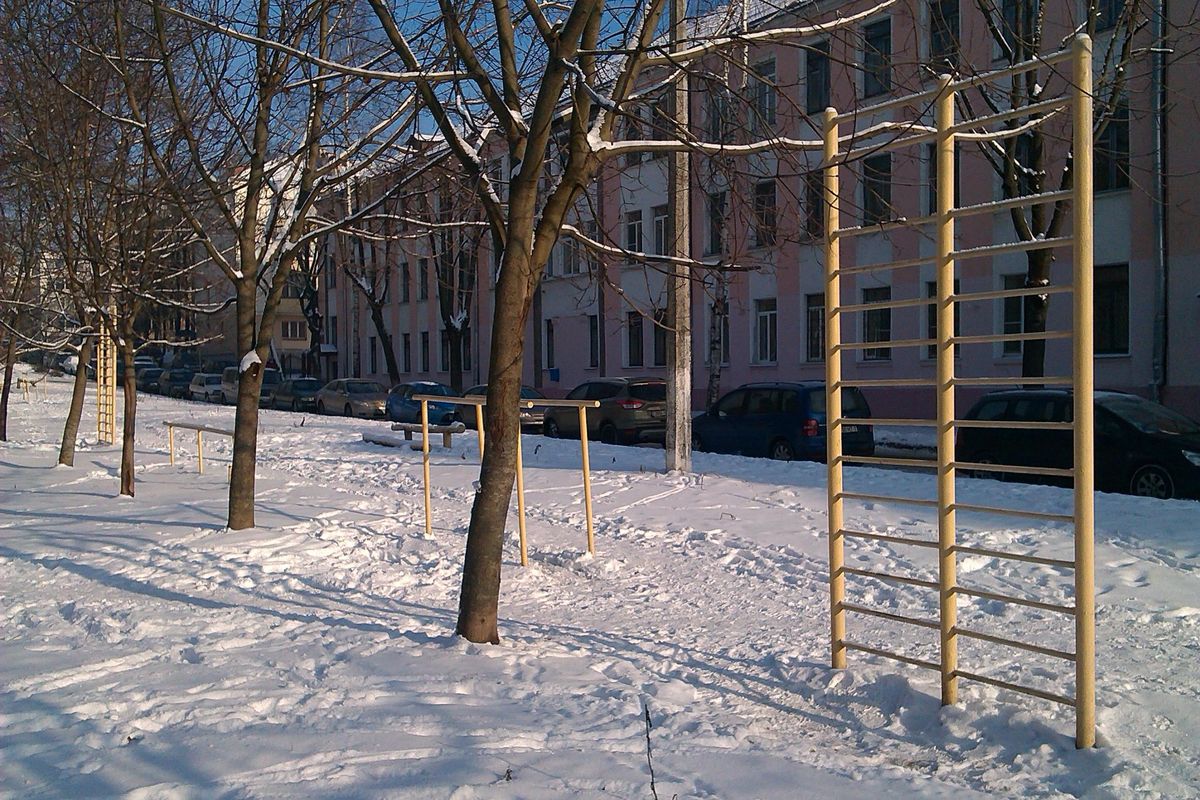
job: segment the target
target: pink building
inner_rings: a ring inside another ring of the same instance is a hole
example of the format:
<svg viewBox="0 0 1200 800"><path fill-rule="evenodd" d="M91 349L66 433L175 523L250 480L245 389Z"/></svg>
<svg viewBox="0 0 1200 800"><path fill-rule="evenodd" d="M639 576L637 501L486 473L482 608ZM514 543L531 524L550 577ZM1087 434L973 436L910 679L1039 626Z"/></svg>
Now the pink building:
<svg viewBox="0 0 1200 800"><path fill-rule="evenodd" d="M1198 118L1200 59L1168 56L1161 71L1148 54L1131 63L1118 108L1097 143L1095 187L1096 386L1154 396L1196 418L1200 415L1200 188L1189 176L1200 170L1200 153L1190 143ZM730 272L698 270L693 293L694 400L703 407L716 353L722 392L748 381L823 379L824 282L820 204L813 179L820 153L790 152L744 160L731 174L715 159L693 157L691 252L695 258L735 265ZM731 106L744 137L820 138L812 124L828 104L845 111L933 87L944 57L988 71L1005 65L977 5L962 0L921 1L886 8L867 18L849 35L756 47L748 52L749 80L730 72L724 84L693 79L691 118L701 140L714 141ZM546 271L527 329L526 381L554 397L593 377L664 374L667 338L653 320L667 302L664 275L636 259L590 258L564 238ZM666 158L644 154L614 159L603 173L578 224L608 244L634 252L666 253L671 243ZM448 380L450 359L435 291L420 288L433 253L409 241L378 262L412 288L392 291L385 309L404 379ZM842 169L842 227L929 214L935 177L925 145L903 152L862 158ZM844 340L876 343L846 359L846 377L933 377L933 353L925 346L888 346L891 341L926 338L932 331L931 306L856 313L843 329ZM329 268L322 288L330 375L388 378L378 337L343 273ZM463 384L486 381L493 282L486 235L480 244L478 288L470 299ZM931 228L911 225L856 237L843 245L843 265L889 262L932 253ZM843 281L843 304L930 297L933 266ZM1021 287L1025 282L1026 256L1019 254L961 262L959 280L962 293ZM1018 333L1024 328L1022 303L1009 299L967 302L960 308L960 334ZM957 188L961 207L1002 198L1002 181L976 146L960 146ZM961 347L958 374L1021 376L1021 341ZM958 223L959 248L1016 240L1009 212L982 214ZM931 392L876 389L868 394L877 415L918 414L932 405ZM1184 8L1173 10L1181 19L1168 21L1168 48L1190 54L1199 42ZM1054 3L1043 39L1056 47L1076 27L1073 6ZM1067 374L1069 350L1051 341L1047 348L1046 375ZM932 121L928 109L863 116L860 127L887 120ZM1047 329L1070 327L1069 300L1051 297ZM1101 18L1096 38L1098 61L1122 26ZM1057 250L1051 283L1070 283L1070 250ZM1049 191L1057 188L1064 153L1060 147L1047 155ZM805 4L803 17L773 16L769 24L804 24L814 17ZM870 8L870 3L840 3L843 15ZM1152 42L1152 24L1138 32L1143 49ZM1101 3L1102 13L1116 19L1121 5ZM496 158L493 171L504 175L505 159ZM1160 85L1168 104L1156 108ZM645 126L654 127L649 103Z"/></svg>

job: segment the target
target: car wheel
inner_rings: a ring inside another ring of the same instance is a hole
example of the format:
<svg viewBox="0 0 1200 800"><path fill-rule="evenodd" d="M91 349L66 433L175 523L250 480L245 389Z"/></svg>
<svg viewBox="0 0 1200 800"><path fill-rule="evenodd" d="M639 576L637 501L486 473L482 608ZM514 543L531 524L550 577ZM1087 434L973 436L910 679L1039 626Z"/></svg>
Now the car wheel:
<svg viewBox="0 0 1200 800"><path fill-rule="evenodd" d="M618 444L618 432L615 426L611 424L606 424L601 426L599 433L600 441L605 444Z"/></svg>
<svg viewBox="0 0 1200 800"><path fill-rule="evenodd" d="M1169 472L1161 467L1154 465L1145 465L1135 471L1130 482L1130 493L1139 496L1168 499L1174 496L1174 484Z"/></svg>
<svg viewBox="0 0 1200 800"><path fill-rule="evenodd" d="M557 422L552 418L546 418L543 423L544 435L550 438L560 438L561 432Z"/></svg>
<svg viewBox="0 0 1200 800"><path fill-rule="evenodd" d="M795 459L795 453L791 444L785 439L777 439L771 445L769 451L770 457L775 460L787 461L791 461Z"/></svg>
<svg viewBox="0 0 1200 800"><path fill-rule="evenodd" d="M317 408L317 412L322 415L326 413L326 410L323 402L318 402Z"/></svg>
<svg viewBox="0 0 1200 800"><path fill-rule="evenodd" d="M347 417L353 417L353 410L351 404L347 403L344 408L343 414Z"/></svg>
<svg viewBox="0 0 1200 800"><path fill-rule="evenodd" d="M691 440L691 446L693 451L704 451L704 446L702 437L693 430Z"/></svg>
<svg viewBox="0 0 1200 800"><path fill-rule="evenodd" d="M293 399L290 406L290 410L293 412L299 412L299 407L297 399Z"/></svg>

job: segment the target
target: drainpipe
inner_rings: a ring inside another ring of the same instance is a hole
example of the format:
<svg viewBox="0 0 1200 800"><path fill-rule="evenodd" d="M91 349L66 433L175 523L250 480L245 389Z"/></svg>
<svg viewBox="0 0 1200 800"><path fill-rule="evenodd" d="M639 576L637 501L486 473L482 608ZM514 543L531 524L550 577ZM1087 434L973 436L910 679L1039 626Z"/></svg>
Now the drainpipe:
<svg viewBox="0 0 1200 800"><path fill-rule="evenodd" d="M1167 222L1168 207L1167 164L1167 56L1169 52L1166 40L1167 0L1156 0L1152 13L1153 25L1153 39L1151 53L1151 92L1154 105L1151 117L1153 145L1152 204L1153 254L1155 274L1155 300L1153 332L1152 379L1150 390L1151 399L1160 403L1167 383L1167 360L1169 352L1168 302L1168 259Z"/></svg>

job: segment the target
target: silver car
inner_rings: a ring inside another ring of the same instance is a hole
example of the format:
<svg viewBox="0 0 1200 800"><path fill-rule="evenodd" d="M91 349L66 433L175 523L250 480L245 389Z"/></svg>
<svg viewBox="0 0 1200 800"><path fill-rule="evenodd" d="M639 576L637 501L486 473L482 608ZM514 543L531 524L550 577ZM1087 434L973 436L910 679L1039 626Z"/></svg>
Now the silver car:
<svg viewBox="0 0 1200 800"><path fill-rule="evenodd" d="M385 417L386 389L378 382L359 379L336 379L327 384L316 394L316 403L318 414L339 414L349 417L381 418Z"/></svg>

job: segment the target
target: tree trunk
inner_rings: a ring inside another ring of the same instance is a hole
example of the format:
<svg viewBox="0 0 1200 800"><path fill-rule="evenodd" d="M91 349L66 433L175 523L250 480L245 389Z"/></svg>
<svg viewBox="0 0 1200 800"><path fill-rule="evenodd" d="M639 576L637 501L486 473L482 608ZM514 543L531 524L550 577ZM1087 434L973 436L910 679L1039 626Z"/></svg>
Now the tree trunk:
<svg viewBox="0 0 1200 800"><path fill-rule="evenodd" d="M8 413L14 367L14 363L16 356L16 340L14 336L9 336L5 353L3 386L0 390L0 441L8 441L7 429Z"/></svg>
<svg viewBox="0 0 1200 800"><path fill-rule="evenodd" d="M463 331L452 325L448 325L447 329L449 349L450 384L454 391L460 394L463 390L463 372L462 353Z"/></svg>
<svg viewBox="0 0 1200 800"><path fill-rule="evenodd" d="M474 500L466 546L457 633L473 642L499 643L497 622L503 545L507 518L516 471L516 445L520 427L518 404L522 379L525 327L531 294L534 290L528 277L528 258L518 247L507 250L496 290L487 402L488 412L485 418L486 448L480 475L480 485Z"/></svg>
<svg viewBox="0 0 1200 800"><path fill-rule="evenodd" d="M1045 331L1048 317L1048 294L1025 296L1023 304L1024 323L1023 333L1040 333ZM1028 252L1027 258L1028 270L1025 284L1027 288L1045 287L1049 285L1052 260L1052 250L1037 250ZM1045 339L1032 339L1022 342L1022 376L1029 378L1045 376L1045 363L1046 343ZM1033 387L1041 384L1026 384Z"/></svg>
<svg viewBox="0 0 1200 800"><path fill-rule="evenodd" d="M94 339L89 336L85 340L80 349L69 410L65 424L59 454L58 463L67 466L73 466L75 452L83 407L86 399L87 377L87 367L91 360L94 347Z"/></svg>
<svg viewBox="0 0 1200 800"><path fill-rule="evenodd" d="M232 531L255 527L255 471L260 388L262 376L262 363L256 363L239 375L233 446L233 461L230 476L228 518L228 526ZM242 359L255 348L256 301L254 283L244 281L239 285L236 303L238 354Z"/></svg>
<svg viewBox="0 0 1200 800"><path fill-rule="evenodd" d="M124 330L122 334L121 348L125 363L122 379L124 399L123 404L122 452L120 474L120 495L133 497L135 493L135 481L134 477L135 461L136 384L133 360L134 351L131 342L131 330Z"/></svg>
<svg viewBox="0 0 1200 800"><path fill-rule="evenodd" d="M720 392L722 372L722 355L723 351L722 334L724 327L724 318L728 312L724 278L718 276L718 297L713 301L709 330L708 350L709 372L706 393L706 408L715 404L720 396Z"/></svg>
<svg viewBox="0 0 1200 800"><path fill-rule="evenodd" d="M399 367L394 349L393 340L389 334L383 315L381 305L370 303L372 321L377 332L380 345L382 349L391 386L401 382Z"/></svg>

